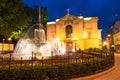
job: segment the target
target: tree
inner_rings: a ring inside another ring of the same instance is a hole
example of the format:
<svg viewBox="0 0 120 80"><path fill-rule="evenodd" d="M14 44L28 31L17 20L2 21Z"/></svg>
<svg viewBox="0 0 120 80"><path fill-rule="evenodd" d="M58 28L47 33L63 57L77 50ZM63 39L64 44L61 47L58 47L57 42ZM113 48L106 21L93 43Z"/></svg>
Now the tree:
<svg viewBox="0 0 120 80"><path fill-rule="evenodd" d="M32 10L33 12L32 8L29 7L23 4L22 0L0 0L0 36L5 37L3 38L7 38L11 36L15 38L19 38L20 37L15 37L14 33L16 33L17 35L17 31L19 35L21 33L28 28L29 25L32 21Z"/></svg>
<svg viewBox="0 0 120 80"><path fill-rule="evenodd" d="M16 39L19 40L22 36L23 38L23 36L28 29L30 25L37 23L38 23L38 18L39 14L38 13L39 9L38 11L38 6L34 8L31 8L24 4L22 0L0 0L0 39L1 39L0 41L2 41L3 37L4 38L8 39L6 38L11 37L16 40ZM47 17L47 9L43 7L41 7L41 12L40 10L41 16L41 20L42 24L46 27Z"/></svg>

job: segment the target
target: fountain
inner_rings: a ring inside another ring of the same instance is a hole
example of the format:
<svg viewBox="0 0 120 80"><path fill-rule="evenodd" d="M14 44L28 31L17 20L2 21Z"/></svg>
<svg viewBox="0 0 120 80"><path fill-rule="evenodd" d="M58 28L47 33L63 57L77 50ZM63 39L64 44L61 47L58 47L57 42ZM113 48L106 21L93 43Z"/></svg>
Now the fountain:
<svg viewBox="0 0 120 80"><path fill-rule="evenodd" d="M51 50L50 46L45 40L45 32L41 24L38 24L34 25L31 27L23 38L19 40L15 48L14 52L12 56L15 58L20 59L22 57L24 59L29 59L34 56L32 54L34 53L34 55L36 55L37 58L40 58L44 56L44 57L51 56Z"/></svg>
<svg viewBox="0 0 120 80"><path fill-rule="evenodd" d="M31 57L36 57L38 59L42 59L42 57L47 58L52 55L54 55L50 53L52 52L50 51L52 51L57 54L58 52L58 54L61 53L60 47L61 48L60 46L59 48L58 42L53 41L54 45L56 45L57 43L57 46L52 46L52 48L50 47L50 43L47 43L46 40L45 33L45 29L43 25L41 23L40 15L39 16L39 23L37 24L35 24L30 28L29 29L26 33L24 37L19 40L16 46L13 54L12 55L13 58L16 59L22 59L20 58L24 59L28 59L26 60L33 58ZM39 13L40 13L40 9L39 8Z"/></svg>

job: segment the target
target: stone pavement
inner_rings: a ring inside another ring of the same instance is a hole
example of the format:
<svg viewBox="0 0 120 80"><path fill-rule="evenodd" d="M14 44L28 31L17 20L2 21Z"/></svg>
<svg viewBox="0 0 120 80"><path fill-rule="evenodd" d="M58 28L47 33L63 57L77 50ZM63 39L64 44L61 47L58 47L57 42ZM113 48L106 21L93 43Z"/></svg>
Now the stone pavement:
<svg viewBox="0 0 120 80"><path fill-rule="evenodd" d="M110 69L103 72L92 75L84 77L77 78L71 79L69 80L120 80L120 54L115 54L115 66Z"/></svg>

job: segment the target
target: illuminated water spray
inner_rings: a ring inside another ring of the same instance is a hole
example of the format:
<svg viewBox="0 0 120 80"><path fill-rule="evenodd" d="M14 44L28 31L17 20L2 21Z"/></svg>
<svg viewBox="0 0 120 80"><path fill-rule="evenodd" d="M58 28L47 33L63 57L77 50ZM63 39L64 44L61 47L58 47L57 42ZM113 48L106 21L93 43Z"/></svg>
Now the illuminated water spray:
<svg viewBox="0 0 120 80"><path fill-rule="evenodd" d="M38 59L41 59L43 57L47 57L51 56L51 52L55 53L53 54L58 54L63 53L62 51L63 49L59 46L61 46L58 41L55 40L51 43L53 46L50 46L50 43L49 43L46 42L45 31L45 27L41 24L41 20L40 15L39 16L39 23L34 25L30 28L29 29L23 38L19 40L16 46L13 54L12 55L13 58L16 59L22 59L20 58L25 59L32 59L30 58L34 56ZM40 8L39 10L39 14L40 14Z"/></svg>

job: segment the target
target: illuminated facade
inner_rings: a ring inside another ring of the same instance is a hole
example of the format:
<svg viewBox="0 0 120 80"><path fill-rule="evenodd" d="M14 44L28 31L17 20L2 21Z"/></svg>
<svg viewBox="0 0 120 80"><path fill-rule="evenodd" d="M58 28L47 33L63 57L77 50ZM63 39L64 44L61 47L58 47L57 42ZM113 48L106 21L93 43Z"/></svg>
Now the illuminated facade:
<svg viewBox="0 0 120 80"><path fill-rule="evenodd" d="M47 25L47 41L49 42L54 39L56 38L60 40L61 45L63 45L66 49L68 51L77 50L81 49L79 50L88 50L90 48L100 48L101 50L102 46L101 31L103 30L99 29L98 28L98 23L97 25L98 19L97 17L89 17L85 18L82 16L76 16L69 14L69 11L65 16L59 19L55 19L57 20L54 22L48 22Z"/></svg>
<svg viewBox="0 0 120 80"><path fill-rule="evenodd" d="M114 34L114 40L115 50L118 52L120 52L120 31Z"/></svg>
<svg viewBox="0 0 120 80"><path fill-rule="evenodd" d="M113 34L114 44L115 50L116 52L120 52L120 20L119 22L118 18L113 26Z"/></svg>
<svg viewBox="0 0 120 80"><path fill-rule="evenodd" d="M117 17L116 15L116 20L112 26L110 28L108 32L109 36L110 34L109 40L110 48L113 47L114 47L114 48L116 52L120 52L120 22Z"/></svg>
<svg viewBox="0 0 120 80"><path fill-rule="evenodd" d="M113 47L116 52L120 52L120 22L118 18L118 15L114 15L116 16L116 20L115 21L108 30L108 36L109 34L108 39L108 45L109 45L108 49L111 49Z"/></svg>

